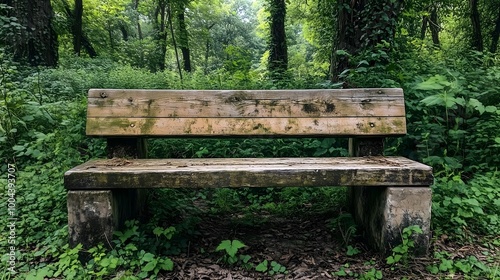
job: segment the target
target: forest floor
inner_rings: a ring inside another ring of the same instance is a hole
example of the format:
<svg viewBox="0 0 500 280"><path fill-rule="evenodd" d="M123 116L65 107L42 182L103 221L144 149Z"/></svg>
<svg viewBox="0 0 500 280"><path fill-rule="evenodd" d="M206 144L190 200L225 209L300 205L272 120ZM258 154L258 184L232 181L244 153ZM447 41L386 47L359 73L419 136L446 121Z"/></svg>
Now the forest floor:
<svg viewBox="0 0 500 280"><path fill-rule="evenodd" d="M469 279L467 275L449 274L433 275L426 270L426 266L441 262L433 258L413 258L406 267L392 267L386 264L385 258L369 248L360 236L353 237L349 245L358 249L358 253L350 256L346 254L346 245L343 241L342 233L331 231L330 215L319 215L303 214L290 217L279 217L263 213L254 213L250 221L238 214L214 215L204 215L198 225L196 239L190 242L188 252L171 258L175 264L173 272L161 275L159 279L295 279L373 279L366 274L382 273L384 279L451 279ZM429 255L432 256L434 251L449 253L451 258L464 258L468 256L475 256L480 260L485 257L484 252L489 250L477 244L469 246L459 245L448 241L446 235L439 238L434 238ZM231 266L221 261L222 252L213 252L223 239L240 240L247 246L238 251L238 255L251 255L249 263L253 263L254 267L245 269L241 262ZM255 271L255 265L264 260L277 262L286 268L286 274L272 274ZM491 254L500 255L500 248L489 249Z"/></svg>

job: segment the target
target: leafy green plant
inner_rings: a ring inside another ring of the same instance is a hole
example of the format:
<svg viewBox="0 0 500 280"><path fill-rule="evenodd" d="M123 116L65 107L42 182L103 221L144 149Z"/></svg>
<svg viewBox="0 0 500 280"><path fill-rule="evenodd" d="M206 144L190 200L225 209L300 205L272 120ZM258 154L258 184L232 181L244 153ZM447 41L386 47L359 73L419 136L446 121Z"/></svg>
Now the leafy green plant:
<svg viewBox="0 0 500 280"><path fill-rule="evenodd" d="M462 273L465 275L475 278L495 279L500 276L500 271L498 271L498 267L490 267L484 263L479 260L476 256L467 256L463 258L453 258L451 254L443 251L433 253L436 260L435 264L427 265L426 270L435 275L442 273L454 274L455 273Z"/></svg>
<svg viewBox="0 0 500 280"><path fill-rule="evenodd" d="M239 249L246 247L246 245L240 241L238 240L223 240L217 247L215 250L216 252L223 251L225 252L221 259L223 262L232 265L236 264L240 260L244 263L248 263L249 257L246 255L237 255Z"/></svg>
<svg viewBox="0 0 500 280"><path fill-rule="evenodd" d="M370 280L383 279L383 274L381 270L378 270L374 268L372 268L370 269L361 275L360 275L359 279L362 280Z"/></svg>
<svg viewBox="0 0 500 280"><path fill-rule="evenodd" d="M342 238L343 243L347 249L346 253L349 257L360 253L359 249L350 245L354 236L356 235L357 230L357 226L354 219L350 213L342 213L337 217L333 219L329 222L329 226L336 232L339 232Z"/></svg>
<svg viewBox="0 0 500 280"><path fill-rule="evenodd" d="M261 272L266 272L270 275L272 276L278 274L287 274L288 272L285 266L282 265L275 261L271 261L270 264L268 260L264 260L255 267L256 271Z"/></svg>
<svg viewBox="0 0 500 280"><path fill-rule="evenodd" d="M346 264L342 265L338 271L334 272L335 275L341 277L358 277L359 275L359 274L355 272L350 269L350 264L348 263L344 263Z"/></svg>
<svg viewBox="0 0 500 280"><path fill-rule="evenodd" d="M449 178L441 178L437 180L433 192L433 221L438 231L442 231L454 233L456 238L464 238L471 232L476 234L485 235L496 235L500 229L500 191L497 186L500 184L500 178L497 172L494 172L483 175L477 175L466 183L462 180L460 175L454 175Z"/></svg>
<svg viewBox="0 0 500 280"><path fill-rule="evenodd" d="M347 248L346 255L351 256L353 256L359 254L361 251L357 248L350 245L348 245Z"/></svg>
<svg viewBox="0 0 500 280"><path fill-rule="evenodd" d="M411 137L419 141L418 147L421 149L424 162L440 168L434 173L438 174L447 168L454 170L462 170L470 172L480 169L489 169L493 163L498 163L492 155L499 152L495 147L495 137L500 134L498 126L493 125L499 118L498 108L493 105L489 105L482 101L479 94L466 83L467 79L456 73L448 72L446 76L437 74L415 85L413 90L425 93L420 95L421 101L410 109L422 117L416 121L416 130ZM480 149L484 153L476 153Z"/></svg>
<svg viewBox="0 0 500 280"><path fill-rule="evenodd" d="M402 243L398 245L392 249L392 255L386 258L386 263L394 267L396 264L401 263L406 267L408 264L409 259L411 255L414 245L413 234L422 234L423 232L421 228L417 225L413 225L407 227L403 229L402 236Z"/></svg>

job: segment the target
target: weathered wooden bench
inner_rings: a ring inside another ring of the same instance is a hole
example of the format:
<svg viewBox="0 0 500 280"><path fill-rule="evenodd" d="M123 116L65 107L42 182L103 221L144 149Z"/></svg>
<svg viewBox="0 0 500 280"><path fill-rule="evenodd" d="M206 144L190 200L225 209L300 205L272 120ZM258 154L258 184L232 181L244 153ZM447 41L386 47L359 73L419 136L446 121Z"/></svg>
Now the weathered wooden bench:
<svg viewBox="0 0 500 280"><path fill-rule="evenodd" d="M432 168L402 157L382 157L384 137L405 135L406 131L404 96L401 89L381 89L309 90L132 90L92 89L88 95L87 136L107 137L107 159L92 160L65 172L65 186L69 190L67 197L70 243L73 247L80 242L87 248L110 239L114 230L126 219L133 218L142 201L141 190L148 188L291 187L350 186L353 214L375 246L383 252L400 242L402 229L410 225L419 225L424 232L416 237L417 254L427 252L430 234ZM195 159L145 159L145 137L349 137L350 158L239 158Z"/></svg>

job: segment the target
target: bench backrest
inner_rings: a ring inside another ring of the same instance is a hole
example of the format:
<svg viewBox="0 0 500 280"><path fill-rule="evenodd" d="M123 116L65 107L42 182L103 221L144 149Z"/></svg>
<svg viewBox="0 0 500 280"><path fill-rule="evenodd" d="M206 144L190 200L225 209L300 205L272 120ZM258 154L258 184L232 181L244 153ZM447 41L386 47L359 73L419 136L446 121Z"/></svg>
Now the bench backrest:
<svg viewBox="0 0 500 280"><path fill-rule="evenodd" d="M325 89L303 90L134 90L112 89L91 89L88 96L87 135L94 136L166 136L170 137L187 136L322 136L343 136L347 137L366 136L393 136L406 134L405 107L402 89Z"/></svg>

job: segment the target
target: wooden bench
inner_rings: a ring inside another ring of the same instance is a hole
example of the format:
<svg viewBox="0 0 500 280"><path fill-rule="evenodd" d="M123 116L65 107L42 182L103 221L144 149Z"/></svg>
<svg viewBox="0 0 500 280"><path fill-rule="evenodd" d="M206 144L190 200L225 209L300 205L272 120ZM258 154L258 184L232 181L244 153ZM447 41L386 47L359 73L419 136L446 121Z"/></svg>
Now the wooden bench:
<svg viewBox="0 0 500 280"><path fill-rule="evenodd" d="M302 90L135 90L91 89L88 95L87 135L107 138L107 159L92 160L65 172L65 186L67 191L70 245L81 243L87 248L112 238L113 231L127 219L134 218L142 202L142 189L153 188L286 187L349 186L354 216L376 248L383 252L400 242L402 229L410 225L419 225L424 233L415 237L417 253L426 254L429 242L430 231L432 168L402 157L383 157L384 137L405 135L406 131L404 96L401 89L382 89ZM195 159L146 159L146 147L144 139L148 137L349 137L350 158L239 158Z"/></svg>

